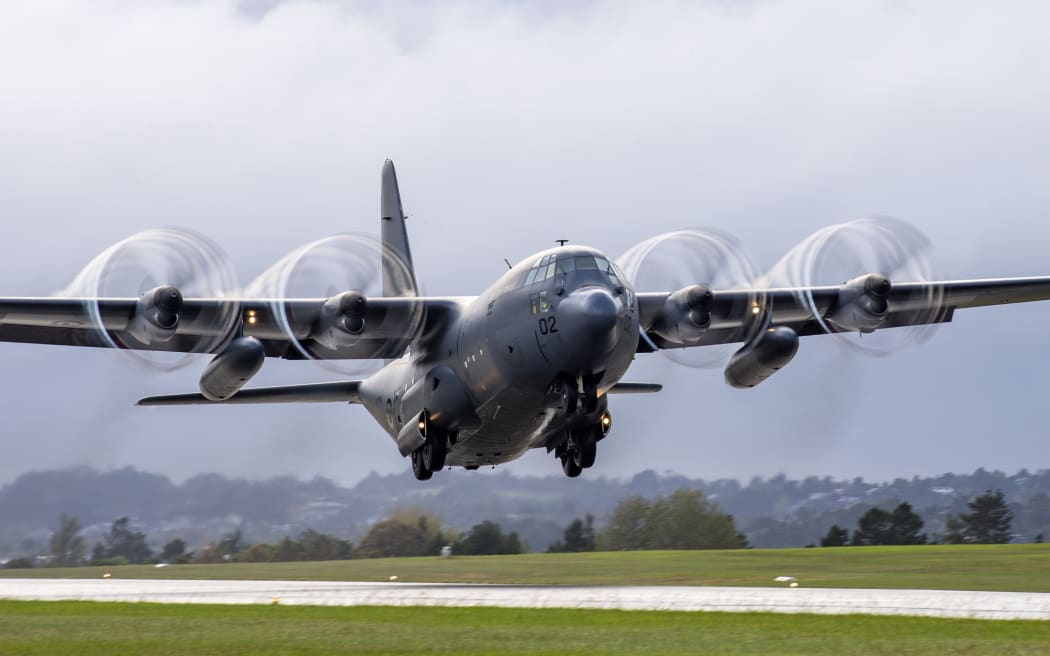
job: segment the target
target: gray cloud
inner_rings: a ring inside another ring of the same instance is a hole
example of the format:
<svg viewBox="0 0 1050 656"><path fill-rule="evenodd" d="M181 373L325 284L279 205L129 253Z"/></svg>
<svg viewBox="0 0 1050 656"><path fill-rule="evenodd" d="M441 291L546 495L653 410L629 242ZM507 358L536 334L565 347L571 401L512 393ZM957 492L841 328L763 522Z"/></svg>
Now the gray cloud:
<svg viewBox="0 0 1050 656"><path fill-rule="evenodd" d="M0 11L0 207L7 251L0 265L1 294L45 294L64 286L97 251L133 232L158 225L181 224L208 234L227 248L245 282L297 244L342 230L377 232L378 167L390 155L398 165L418 270L431 294L473 294L512 262L564 236L618 254L653 233L705 224L736 233L764 266L819 226L874 213L905 217L930 235L944 277L1047 274L1050 58L1044 32L1050 10L1036 2L958 11L955 3L587 3L566 11L557 3L448 3L426 9L382 3L109 1L100 3L8 1ZM977 467L1046 467L1041 408L1048 387L1041 363L1050 352L1043 305L962 312L928 344L890 358L866 360L819 339L805 339L798 360L763 387L744 394L724 387L719 371L681 369L652 358L639 360L631 379L666 381L666 392L655 399L616 399L616 433L604 446L597 473L626 474L645 466L716 478L782 471L883 477ZM181 477L204 469L248 476L321 473L345 481L406 466L387 439L358 407L150 410L129 407L139 395L193 389L201 366L165 376L124 366L117 354L2 344L6 450L0 480L29 468L86 462L101 466L131 464ZM306 364L267 362L260 384L328 378ZM512 465L515 471L554 472L555 462L537 452Z"/></svg>

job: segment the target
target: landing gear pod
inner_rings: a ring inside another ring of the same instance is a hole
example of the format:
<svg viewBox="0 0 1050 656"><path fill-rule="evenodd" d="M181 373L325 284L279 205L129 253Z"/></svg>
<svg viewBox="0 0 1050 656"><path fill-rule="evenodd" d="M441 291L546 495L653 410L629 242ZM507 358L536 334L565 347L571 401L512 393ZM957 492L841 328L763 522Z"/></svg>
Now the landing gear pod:
<svg viewBox="0 0 1050 656"><path fill-rule="evenodd" d="M396 441L400 452L402 456L407 456L424 444L426 440L426 425L427 419L424 410L421 410L407 422L403 425L397 437Z"/></svg>
<svg viewBox="0 0 1050 656"><path fill-rule="evenodd" d="M798 334L792 329L785 326L769 328L752 342L747 344L734 354L725 369L725 381L731 387L742 389L754 387L765 380L792 360L798 349Z"/></svg>
<svg viewBox="0 0 1050 656"><path fill-rule="evenodd" d="M235 395L261 368L265 358L265 351L262 342L253 337L237 337L229 345L210 362L201 377L199 387L203 396L212 401L224 401Z"/></svg>

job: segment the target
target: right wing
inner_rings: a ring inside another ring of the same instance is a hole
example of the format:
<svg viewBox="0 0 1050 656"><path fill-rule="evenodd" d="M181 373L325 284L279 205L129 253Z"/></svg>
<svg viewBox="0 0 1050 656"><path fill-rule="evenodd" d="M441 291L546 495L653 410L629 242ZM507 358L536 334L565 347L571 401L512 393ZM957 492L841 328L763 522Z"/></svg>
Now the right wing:
<svg viewBox="0 0 1050 656"><path fill-rule="evenodd" d="M648 352L656 349L677 348L739 342L746 339L751 307L760 304L759 313L768 311L769 325L790 327L800 336L825 334L829 316L839 307L844 286L819 286L806 288L712 290L710 304L711 324L698 340L686 342L675 340L650 331L663 319L670 292L637 294L641 326L646 338L640 341L639 351ZM1050 276L1017 278L949 281L923 283L894 283L888 297L888 312L876 329L951 322L956 310L970 308L1034 301L1050 300Z"/></svg>

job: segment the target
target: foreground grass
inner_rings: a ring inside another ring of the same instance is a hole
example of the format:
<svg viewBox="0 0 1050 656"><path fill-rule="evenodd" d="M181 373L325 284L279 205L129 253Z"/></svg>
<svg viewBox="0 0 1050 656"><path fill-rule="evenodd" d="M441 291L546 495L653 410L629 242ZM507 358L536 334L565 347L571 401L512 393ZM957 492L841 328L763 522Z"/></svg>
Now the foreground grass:
<svg viewBox="0 0 1050 656"><path fill-rule="evenodd" d="M893 617L567 610L543 609L236 606L168 605L79 602L0 602L0 653L104 655L139 654L397 654L427 652L466 654L624 654L700 653L805 655L884 654L1046 654L1050 640L1050 622L959 620Z"/></svg>
<svg viewBox="0 0 1050 656"><path fill-rule="evenodd" d="M93 567L63 569L0 570L0 577L97 578L107 571L117 578L387 581L393 575L401 581L432 582L513 583L581 585L699 585L770 586L777 575L797 576L804 587L950 589L1050 592L1050 544L1023 545L967 545L895 547L857 547L826 549L766 549L719 551L653 551L570 554L529 554L512 556L456 557L446 560L432 557L289 563L190 565L155 568L151 566Z"/></svg>

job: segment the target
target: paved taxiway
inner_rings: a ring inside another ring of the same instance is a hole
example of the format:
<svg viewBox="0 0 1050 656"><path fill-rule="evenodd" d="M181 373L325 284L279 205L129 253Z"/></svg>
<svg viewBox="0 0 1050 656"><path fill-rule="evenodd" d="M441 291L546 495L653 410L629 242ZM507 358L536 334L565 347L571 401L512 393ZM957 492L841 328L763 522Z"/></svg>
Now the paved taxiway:
<svg viewBox="0 0 1050 656"><path fill-rule="evenodd" d="M983 592L965 591L655 586L559 586L454 584L269 581L83 579L71 580L39 579L0 579L0 599L37 600L79 600L177 603L258 604L331 605L380 605L473 606L646 610L766 612L836 614L849 613L995 619L1027 619L1050 620L1050 593Z"/></svg>

